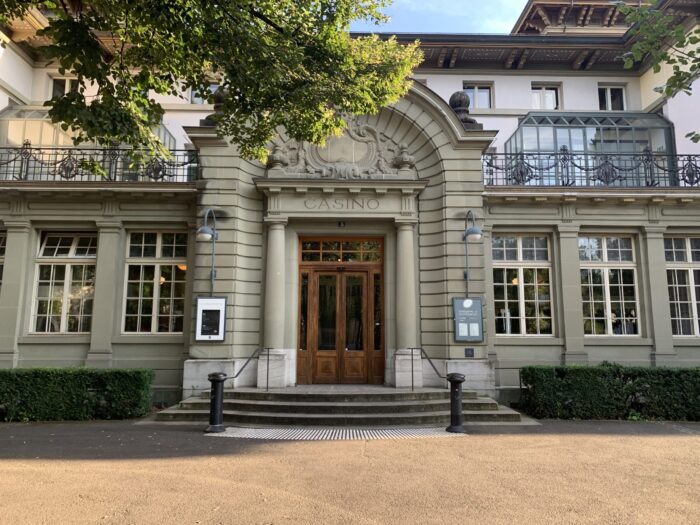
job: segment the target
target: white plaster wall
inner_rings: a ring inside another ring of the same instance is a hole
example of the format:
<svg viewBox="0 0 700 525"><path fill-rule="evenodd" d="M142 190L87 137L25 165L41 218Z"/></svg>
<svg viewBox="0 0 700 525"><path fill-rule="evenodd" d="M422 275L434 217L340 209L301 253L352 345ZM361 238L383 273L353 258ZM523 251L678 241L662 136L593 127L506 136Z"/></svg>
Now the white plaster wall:
<svg viewBox="0 0 700 525"><path fill-rule="evenodd" d="M14 44L8 44L4 47L0 46L0 90L4 95L0 100L0 108L5 107L8 101L8 97L12 97L19 100L24 103L30 103L30 94L32 90L33 72L33 68L15 48Z"/></svg>
<svg viewBox="0 0 700 525"><path fill-rule="evenodd" d="M693 89L690 95L685 93L679 93L672 98L667 100L664 109L664 116L674 123L675 128L676 150L678 154L700 154L700 143L694 143L685 136L691 132L700 132L700 78L692 84Z"/></svg>
<svg viewBox="0 0 700 525"><path fill-rule="evenodd" d="M516 110L520 112L531 111L531 97L530 88L533 83L553 84L561 86L562 109L566 111L599 111L597 89L599 85L620 85L626 88L626 106L628 111L640 111L642 107L639 79L633 76L620 75L616 76L573 74L548 74L526 71L515 74L505 74L501 72L475 73L465 71L461 72L416 74L414 78L427 80L427 86L447 101L454 92L462 89L463 81L489 83L494 86L493 110ZM475 115L483 111L474 111Z"/></svg>
<svg viewBox="0 0 700 525"><path fill-rule="evenodd" d="M176 140L176 149L183 149L186 145L191 143L191 141L184 131L183 127L190 126L198 126L201 120L213 112L213 105L206 105L181 104L176 107L173 105L165 105L166 112L163 118L163 125L172 133Z"/></svg>
<svg viewBox="0 0 700 525"><path fill-rule="evenodd" d="M416 74L414 78L426 80L427 86L447 101L454 92L461 90L464 82L487 83L493 86L491 109L475 109L471 112L472 116L488 130L498 130L498 134L492 145L501 152L505 142L517 128L519 118L532 111L531 98L531 87L533 83L560 85L560 104L563 111L599 111L598 90L599 85L625 86L626 105L627 111L642 111L642 101L639 78L624 75L610 76L569 73L565 76L525 71L514 74L506 74L502 72L476 73L465 71L455 72Z"/></svg>

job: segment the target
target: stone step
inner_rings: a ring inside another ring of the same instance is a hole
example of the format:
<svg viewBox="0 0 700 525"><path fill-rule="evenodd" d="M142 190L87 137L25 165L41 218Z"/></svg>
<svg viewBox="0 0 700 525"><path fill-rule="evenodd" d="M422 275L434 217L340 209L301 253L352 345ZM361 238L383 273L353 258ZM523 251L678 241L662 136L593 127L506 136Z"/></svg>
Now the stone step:
<svg viewBox="0 0 700 525"><path fill-rule="evenodd" d="M269 392L253 390L249 391L241 390L224 390L224 399L230 399L289 402L328 402L337 403L357 401L376 402L383 401L426 400L449 399L449 390L411 391L398 391L393 390L385 393L373 392L362 393L342 392L306 393L284 392ZM463 399L477 399L478 395L475 391L463 391ZM209 393L203 393L202 398L209 399Z"/></svg>
<svg viewBox="0 0 700 525"><path fill-rule="evenodd" d="M281 425L310 426L374 426L378 427L406 425L410 426L427 425L447 425L450 421L450 411L441 411L410 413L342 414L274 413L256 412L224 411L224 422L230 424ZM498 410L463 410L464 422L520 422L520 414L511 409L500 406ZM163 421L200 421L204 423L208 421L209 412L205 410L168 409L158 413L156 420Z"/></svg>
<svg viewBox="0 0 700 525"><path fill-rule="evenodd" d="M244 411L259 412L325 414L335 415L340 414L366 414L420 412L450 410L450 399L407 400L393 401L346 401L340 402L328 401L318 402L282 401L224 399L224 410L246 412ZM498 410L498 404L489 398L463 399L463 409L468 410ZM195 397L184 400L179 405L180 409L193 410L209 410L210 400Z"/></svg>

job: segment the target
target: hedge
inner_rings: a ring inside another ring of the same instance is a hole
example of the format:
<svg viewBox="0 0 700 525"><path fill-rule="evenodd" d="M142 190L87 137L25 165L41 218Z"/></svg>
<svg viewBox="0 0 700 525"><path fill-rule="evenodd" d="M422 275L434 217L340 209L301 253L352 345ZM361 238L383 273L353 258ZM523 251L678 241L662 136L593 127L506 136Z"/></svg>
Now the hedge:
<svg viewBox="0 0 700 525"><path fill-rule="evenodd" d="M529 366L521 369L521 380L523 387L521 407L525 412L537 418L568 419L651 419L700 421L700 368L652 368L630 367L606 363L596 367L578 366Z"/></svg>
<svg viewBox="0 0 700 525"><path fill-rule="evenodd" d="M153 370L139 369L118 370L108 369L63 368L36 368L32 369L10 369L0 370L0 419L7 421L48 421L65 420L120 419L143 416L149 412L151 407L151 386L154 376Z"/></svg>

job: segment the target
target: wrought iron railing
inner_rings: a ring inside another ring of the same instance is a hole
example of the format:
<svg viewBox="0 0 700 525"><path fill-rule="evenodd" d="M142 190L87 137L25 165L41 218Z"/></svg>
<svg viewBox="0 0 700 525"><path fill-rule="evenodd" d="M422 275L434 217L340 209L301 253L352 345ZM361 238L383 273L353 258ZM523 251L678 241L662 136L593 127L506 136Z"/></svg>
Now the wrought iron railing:
<svg viewBox="0 0 700 525"><path fill-rule="evenodd" d="M546 153L487 154L482 157L482 165L485 186L528 186L640 188L661 187L677 187L700 188L700 155L678 155L656 154L648 150L638 154L572 153L564 146L556 153Z"/></svg>
<svg viewBox="0 0 700 525"><path fill-rule="evenodd" d="M171 151L171 158L163 158L144 155L135 155L133 150L121 148L37 147L33 147L29 141L25 141L22 147L0 147L0 181L55 182L169 182L182 183L191 182L199 178L199 165L197 152L187 150Z"/></svg>

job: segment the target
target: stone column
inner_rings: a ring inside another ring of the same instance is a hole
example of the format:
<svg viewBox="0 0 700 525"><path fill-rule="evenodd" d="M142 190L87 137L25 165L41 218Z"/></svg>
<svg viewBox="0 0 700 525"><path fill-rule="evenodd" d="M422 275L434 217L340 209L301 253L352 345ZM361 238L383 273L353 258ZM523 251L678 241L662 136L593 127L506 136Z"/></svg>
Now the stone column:
<svg viewBox="0 0 700 525"><path fill-rule="evenodd" d="M122 226L120 221L97 222L99 236L98 241L92 321L92 327L90 339L90 347L86 361L87 366L108 368L112 366L112 338L115 332L115 323L118 331L121 320L114 315L119 310L117 305L121 298L121 294L118 290L120 280L116 278L121 272L121 266L124 259L124 253L122 247Z"/></svg>
<svg viewBox="0 0 700 525"><path fill-rule="evenodd" d="M265 389L268 385L268 373L267 369L269 361L269 387L278 388L286 386L287 368L288 363L287 352L284 348L285 303L285 231L286 220L268 221L264 302L263 335L263 347L271 350L264 350L259 359L257 386Z"/></svg>
<svg viewBox="0 0 700 525"><path fill-rule="evenodd" d="M579 226L571 224L558 224L557 228L559 236L559 254L558 261L561 291L560 297L562 303L558 313L562 314L558 327L562 332L565 347L562 358L563 364L588 363L588 357L584 344L583 321L583 310L581 296L580 266L578 258L578 240Z"/></svg>
<svg viewBox="0 0 700 525"><path fill-rule="evenodd" d="M396 339L395 380L397 389L411 387L411 360L413 360L413 387L422 387L422 363L420 354L409 349L418 347L417 332L418 325L417 306L416 273L415 264L416 257L414 239L415 223L397 223L396 278Z"/></svg>
<svg viewBox="0 0 700 525"><path fill-rule="evenodd" d="M4 223L7 235L5 257L2 281L0 288L0 368L14 368L18 366L19 354L17 340L22 333L22 313L26 311L26 283L28 274L34 266L30 251L31 226L29 220L9 220Z"/></svg>
<svg viewBox="0 0 700 525"><path fill-rule="evenodd" d="M655 366L674 366L677 355L674 348L672 330L670 319L670 308L666 272L666 265L664 243L665 226L653 225L644 227L644 258L646 262L646 269L638 267L638 279L641 283L644 269L647 273L646 281L649 285L647 300L648 315L644 317L650 321L646 334L653 339L653 347L650 363ZM642 297L638 298L641 306Z"/></svg>

